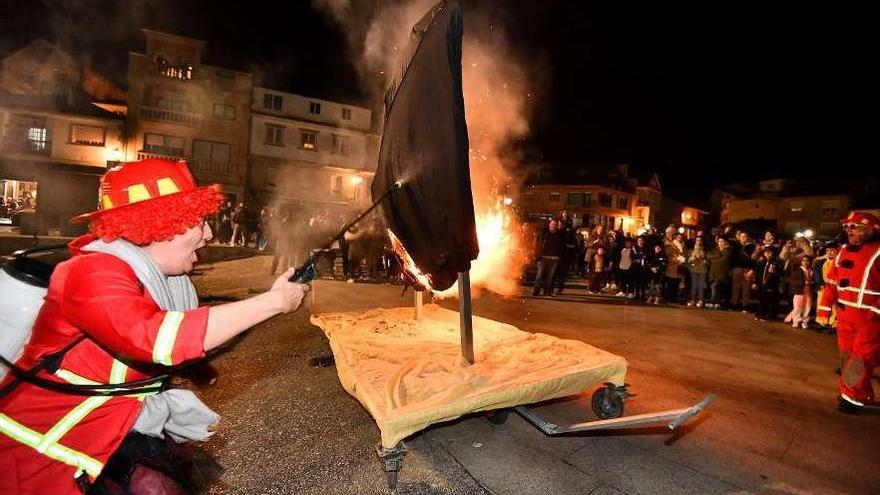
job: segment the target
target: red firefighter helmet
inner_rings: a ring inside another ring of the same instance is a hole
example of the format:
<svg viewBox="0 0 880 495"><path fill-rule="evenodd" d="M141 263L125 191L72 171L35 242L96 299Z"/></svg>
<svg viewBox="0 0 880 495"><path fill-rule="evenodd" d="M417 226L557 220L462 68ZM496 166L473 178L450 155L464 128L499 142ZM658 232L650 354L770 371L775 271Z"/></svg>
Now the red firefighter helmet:
<svg viewBox="0 0 880 495"><path fill-rule="evenodd" d="M121 237L139 245L144 245L154 241L166 240L194 226L206 216L216 212L223 198L213 187L198 187L189 171L185 161L174 162L160 159L148 159L136 162L127 162L109 169L100 179L100 209L70 219L74 223L90 221L90 230L107 242Z"/></svg>

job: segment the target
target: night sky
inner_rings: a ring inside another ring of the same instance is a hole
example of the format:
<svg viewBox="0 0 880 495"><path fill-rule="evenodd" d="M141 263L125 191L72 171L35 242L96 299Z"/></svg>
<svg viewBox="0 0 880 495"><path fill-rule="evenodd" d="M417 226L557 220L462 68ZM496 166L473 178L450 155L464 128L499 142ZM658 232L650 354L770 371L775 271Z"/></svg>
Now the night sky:
<svg viewBox="0 0 880 495"><path fill-rule="evenodd" d="M867 59L858 57L858 49L867 45L868 32L857 25L861 14L811 10L803 6L705 2L676 6L658 2L512 1L464 2L466 29L469 9L489 10L490 20L516 35L510 42L527 65L535 96L531 135L521 145L526 156L561 168L627 162L638 172L660 171L665 192L680 201L702 203L714 186L780 176L796 178L843 170L854 178L877 173L869 155L858 154L860 139L848 111L863 112L857 92ZM124 84L128 49L143 50L139 29L144 27L207 40L207 63L255 72L259 84L308 95L362 104L369 101L350 59L356 54L337 25L307 2L129 1L88 1L26 2L1 0L3 18L0 22L0 56L39 36L55 42L74 55L89 54L98 70ZM383 1L358 1L366 17Z"/></svg>

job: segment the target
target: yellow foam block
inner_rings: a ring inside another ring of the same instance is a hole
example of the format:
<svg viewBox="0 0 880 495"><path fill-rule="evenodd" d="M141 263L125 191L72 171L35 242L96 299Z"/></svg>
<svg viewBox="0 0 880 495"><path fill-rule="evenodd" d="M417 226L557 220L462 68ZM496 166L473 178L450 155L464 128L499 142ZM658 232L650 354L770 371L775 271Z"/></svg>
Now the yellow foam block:
<svg viewBox="0 0 880 495"><path fill-rule="evenodd" d="M524 332L513 326L485 318L473 317L475 365L462 360L460 346L459 313L433 305L425 305L423 320L415 321L413 308L376 309L361 313L332 313L313 315L311 321L325 332L335 357L337 371L344 389L361 402L378 424L384 447L391 448L404 438L433 424L451 420L472 412L510 407L578 394L598 384L609 382L619 385L624 383L627 364L625 359L579 341L561 339L544 334Z"/></svg>

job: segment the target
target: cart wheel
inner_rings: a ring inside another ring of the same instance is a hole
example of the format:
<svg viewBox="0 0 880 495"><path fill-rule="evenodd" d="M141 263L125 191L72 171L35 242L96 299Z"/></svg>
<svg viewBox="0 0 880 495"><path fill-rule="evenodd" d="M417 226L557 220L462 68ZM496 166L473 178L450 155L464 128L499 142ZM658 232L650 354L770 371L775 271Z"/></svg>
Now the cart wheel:
<svg viewBox="0 0 880 495"><path fill-rule="evenodd" d="M591 399L591 404L593 412L601 419L608 419L622 417L624 408L622 395L607 387L602 387L594 392Z"/></svg>
<svg viewBox="0 0 880 495"><path fill-rule="evenodd" d="M500 425L504 424L508 419L510 413L509 409L498 409L496 410L491 410L485 411L485 415L488 421L493 424Z"/></svg>

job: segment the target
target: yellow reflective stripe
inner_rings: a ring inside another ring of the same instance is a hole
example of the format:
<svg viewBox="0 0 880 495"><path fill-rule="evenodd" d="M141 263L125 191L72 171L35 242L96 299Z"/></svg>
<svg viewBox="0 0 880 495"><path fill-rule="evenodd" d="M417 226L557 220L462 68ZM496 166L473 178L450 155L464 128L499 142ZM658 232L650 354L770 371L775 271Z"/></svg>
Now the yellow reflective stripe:
<svg viewBox="0 0 880 495"><path fill-rule="evenodd" d="M169 366L173 364L172 359L172 353L176 339L177 334L184 317L184 313L177 311L167 311L156 337L153 352L153 362Z"/></svg>
<svg viewBox="0 0 880 495"><path fill-rule="evenodd" d="M40 443L35 447L37 451L44 453L51 445L55 444L66 434L89 414L113 397L107 396L95 396L86 399L69 412L44 435Z"/></svg>
<svg viewBox="0 0 880 495"><path fill-rule="evenodd" d="M125 379L128 368L125 364L115 358L112 364L109 380L110 384L124 383Z"/></svg>
<svg viewBox="0 0 880 495"><path fill-rule="evenodd" d="M880 256L880 248L872 255L864 271L858 302L861 305L864 301L864 296L866 292L867 283L871 272L871 270L874 264Z"/></svg>
<svg viewBox="0 0 880 495"><path fill-rule="evenodd" d="M63 379L69 383L79 385L101 385L101 383L87 379L65 369L60 369L54 374L59 378Z"/></svg>
<svg viewBox="0 0 880 495"><path fill-rule="evenodd" d="M831 311L832 309L831 307L823 306L822 307L821 305L816 308L819 310Z"/></svg>
<svg viewBox="0 0 880 495"><path fill-rule="evenodd" d="M87 455L59 444L54 444L49 446L43 454L52 459L74 467L79 471L84 471L94 478L98 476L103 468L103 463ZM4 414L0 412L0 432L25 445L36 449L41 442L42 435L16 422Z"/></svg>

